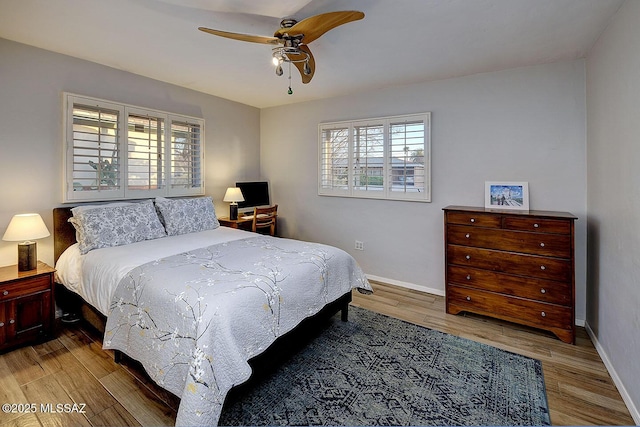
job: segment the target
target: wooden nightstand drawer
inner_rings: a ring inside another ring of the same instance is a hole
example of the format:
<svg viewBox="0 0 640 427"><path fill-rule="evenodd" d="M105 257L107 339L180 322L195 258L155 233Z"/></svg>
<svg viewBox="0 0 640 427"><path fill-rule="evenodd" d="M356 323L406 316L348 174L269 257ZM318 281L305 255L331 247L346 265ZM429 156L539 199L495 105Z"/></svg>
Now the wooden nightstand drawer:
<svg viewBox="0 0 640 427"><path fill-rule="evenodd" d="M0 301L3 301L48 290L52 287L48 276L41 276L39 277L34 277L8 283L9 284L0 285Z"/></svg>

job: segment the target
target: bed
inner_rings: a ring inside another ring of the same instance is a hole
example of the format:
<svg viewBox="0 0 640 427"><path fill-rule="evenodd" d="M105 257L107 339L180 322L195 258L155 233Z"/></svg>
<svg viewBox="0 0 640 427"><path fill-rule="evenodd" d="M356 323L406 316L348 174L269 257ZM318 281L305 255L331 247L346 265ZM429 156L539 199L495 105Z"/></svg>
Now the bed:
<svg viewBox="0 0 640 427"><path fill-rule="evenodd" d="M103 347L121 352L139 362L155 382L181 399L175 425L216 425L225 399L231 388L244 382L252 375L250 361L308 319L320 315L332 315L342 309L342 320L346 321L352 288L368 294L372 290L365 276L353 258L342 250L325 245L261 235L219 226L211 199L203 197L186 199L162 199L54 209L54 248L56 263L56 281L77 295L92 308L82 310L98 328L104 330Z"/></svg>

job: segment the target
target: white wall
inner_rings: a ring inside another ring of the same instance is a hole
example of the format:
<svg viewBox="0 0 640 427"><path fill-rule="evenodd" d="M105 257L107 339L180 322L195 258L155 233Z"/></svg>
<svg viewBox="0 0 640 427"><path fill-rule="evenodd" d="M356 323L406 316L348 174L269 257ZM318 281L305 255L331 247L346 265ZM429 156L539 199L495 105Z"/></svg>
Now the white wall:
<svg viewBox="0 0 640 427"><path fill-rule="evenodd" d="M224 190L238 179L255 179L260 177L259 170L259 110L255 108L85 61L0 39L0 183L0 238L14 214L34 211L40 213L52 232L52 208L62 204L62 92L66 91L130 104L205 118L206 194L213 197L220 215L228 215L228 204L222 202ZM17 263L17 243L0 241L0 265L8 265ZM38 253L40 260L53 264L53 238L38 240Z"/></svg>
<svg viewBox="0 0 640 427"><path fill-rule="evenodd" d="M443 206L452 205L484 206L484 181L529 181L531 209L569 211L580 218L576 223L576 260L577 318L585 320L586 220L586 119L584 61L577 60L380 90L357 95L261 110L261 173L271 181L274 202L278 203L281 232L287 236L331 244L346 250L356 258L366 273L441 294L444 289ZM317 196L317 127L320 122L425 112L432 111L432 203L424 203L324 197ZM365 251L353 251L355 239L364 241Z"/></svg>
<svg viewBox="0 0 640 427"><path fill-rule="evenodd" d="M640 353L640 73L640 1L627 1L590 52L587 61L587 96L588 218L588 290L587 323L596 340L596 344L628 406L636 423L640 423L640 364L638 360Z"/></svg>

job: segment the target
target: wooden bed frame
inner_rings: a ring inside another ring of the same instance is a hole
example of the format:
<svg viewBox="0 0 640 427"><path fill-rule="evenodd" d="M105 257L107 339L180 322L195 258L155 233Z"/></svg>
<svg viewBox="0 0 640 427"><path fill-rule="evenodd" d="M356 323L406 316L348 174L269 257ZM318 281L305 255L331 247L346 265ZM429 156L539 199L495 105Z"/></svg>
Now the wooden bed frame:
<svg viewBox="0 0 640 427"><path fill-rule="evenodd" d="M78 315L103 334L105 330L106 318L103 314L80 297L67 289L62 284L56 284L56 299L59 306ZM76 242L75 227L68 221L72 216L72 206L53 208L54 236L54 257L55 263L66 249ZM331 317L339 311L341 312L341 320L346 322L348 318L348 307L352 299L352 293L348 292L333 302L328 304L317 314L303 321L292 331L277 339L272 348L280 341L286 341L282 338L288 335L294 335L293 332L315 323L319 320Z"/></svg>

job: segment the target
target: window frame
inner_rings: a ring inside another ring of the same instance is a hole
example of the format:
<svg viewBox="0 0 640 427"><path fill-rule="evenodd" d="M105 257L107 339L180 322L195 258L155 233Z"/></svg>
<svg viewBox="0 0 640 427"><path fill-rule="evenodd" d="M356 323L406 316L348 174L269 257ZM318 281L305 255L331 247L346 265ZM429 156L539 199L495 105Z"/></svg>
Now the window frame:
<svg viewBox="0 0 640 427"><path fill-rule="evenodd" d="M318 196L325 196L378 199L385 200L431 202L431 112L355 120L332 122L326 122L318 124ZM423 147L424 161L424 191L409 191L408 186L404 184L404 191L394 190L392 147L391 128L395 125L417 123L423 123L423 142L418 145ZM383 179L382 188L372 185L370 190L368 186L356 185L356 174L355 170L356 162L355 148L356 128L382 126L383 145L382 150L382 175ZM337 185L333 179L334 175L330 165L332 156L337 150L333 147L327 147L331 142L325 139L325 132L346 130L347 136L347 160L338 159L338 165L342 160L348 167L346 185Z"/></svg>
<svg viewBox="0 0 640 427"><path fill-rule="evenodd" d="M63 97L64 124L63 131L63 203L105 200L121 200L157 197L192 196L205 195L204 177L205 123L204 119L90 97L64 92ZM118 175L119 188L104 190L100 188L78 191L74 191L74 162L77 157L74 152L74 110L75 106L118 112L116 142L118 165ZM158 178L159 188L139 189L129 187L129 119L130 115L145 116L163 121L162 143L163 147L159 150L161 174ZM171 137L174 122L188 123L199 128L197 147L197 159L194 161L198 182L193 182L190 187L175 187L172 182L173 172L172 166Z"/></svg>

